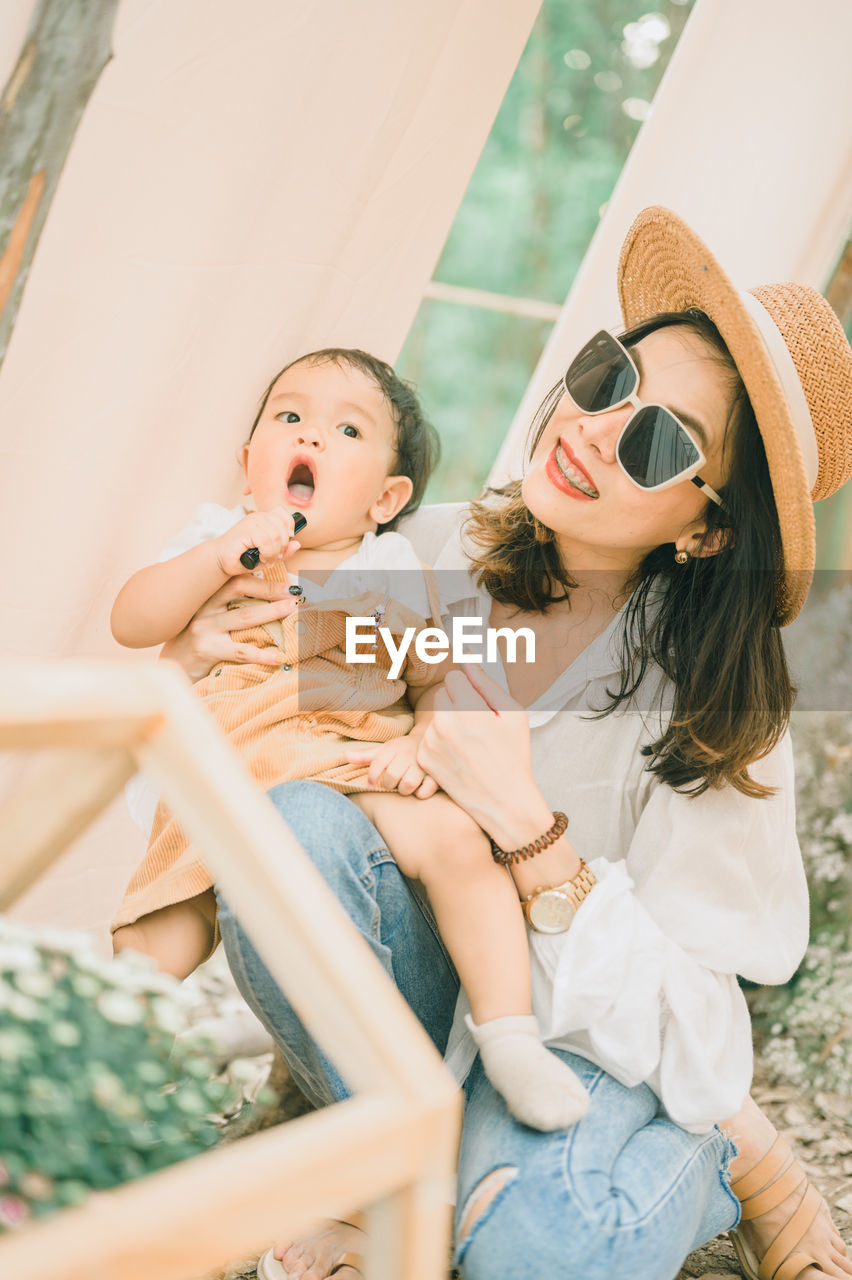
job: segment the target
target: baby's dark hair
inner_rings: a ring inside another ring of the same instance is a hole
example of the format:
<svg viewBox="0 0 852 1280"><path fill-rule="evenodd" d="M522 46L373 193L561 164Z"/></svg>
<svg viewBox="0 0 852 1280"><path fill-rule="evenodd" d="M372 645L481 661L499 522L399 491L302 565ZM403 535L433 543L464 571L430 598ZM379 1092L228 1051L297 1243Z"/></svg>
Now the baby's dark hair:
<svg viewBox="0 0 852 1280"><path fill-rule="evenodd" d="M425 418L414 388L400 378L389 364L359 349L327 348L304 355L291 362L278 371L264 392L249 435L250 440L259 422L271 391L280 377L290 368L303 363L316 364L329 363L358 369L374 382L391 408L396 426L396 474L406 475L414 486L409 500L394 519L381 526L379 532L390 531L406 515L417 509L421 502L429 479L440 458L440 441L435 427Z"/></svg>

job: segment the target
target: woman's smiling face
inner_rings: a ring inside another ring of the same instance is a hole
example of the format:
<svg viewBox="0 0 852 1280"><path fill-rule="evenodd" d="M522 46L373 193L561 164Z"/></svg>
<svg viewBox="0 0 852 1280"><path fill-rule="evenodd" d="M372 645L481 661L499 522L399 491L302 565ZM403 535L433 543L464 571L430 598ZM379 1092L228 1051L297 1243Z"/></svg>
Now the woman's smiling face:
<svg viewBox="0 0 852 1280"><path fill-rule="evenodd" d="M534 450L521 487L525 503L538 520L555 533L566 569L602 569L632 573L651 550L667 542L693 544L705 530L706 497L688 480L664 490L643 491L630 480L616 461L616 444L626 421L635 412L631 404L595 416L583 413L564 393ZM710 343L683 325L670 325L650 333L630 349L641 375L638 394L644 402L662 404L679 417L702 428L705 439L698 440L707 459L700 476L718 491L727 475L723 454L724 437L735 395L734 377Z"/></svg>

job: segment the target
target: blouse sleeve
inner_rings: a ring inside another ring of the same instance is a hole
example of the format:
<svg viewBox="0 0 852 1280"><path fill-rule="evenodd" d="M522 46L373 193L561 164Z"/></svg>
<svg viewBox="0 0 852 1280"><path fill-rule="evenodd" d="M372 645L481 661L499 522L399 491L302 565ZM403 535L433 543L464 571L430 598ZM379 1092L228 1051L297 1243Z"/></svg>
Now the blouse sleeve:
<svg viewBox="0 0 852 1280"><path fill-rule="evenodd" d="M570 930L560 935L530 934L537 1013L545 1041L568 1041L628 1086L646 1080L657 1092L671 1117L684 1128L701 1133L738 1110L750 1087L752 1064L751 1020L736 975L761 983L783 983L793 974L806 948L808 932L808 893L795 830L792 751L788 735L750 771L754 778L777 789L769 799L752 799L726 786L691 798L661 783L653 788L623 861L585 857L599 881L581 906Z"/></svg>

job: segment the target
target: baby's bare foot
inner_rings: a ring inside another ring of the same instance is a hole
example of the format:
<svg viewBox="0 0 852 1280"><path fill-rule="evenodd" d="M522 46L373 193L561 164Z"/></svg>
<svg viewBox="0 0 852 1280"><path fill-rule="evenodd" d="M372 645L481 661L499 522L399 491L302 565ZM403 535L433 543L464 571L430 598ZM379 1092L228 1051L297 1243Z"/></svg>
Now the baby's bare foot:
<svg viewBox="0 0 852 1280"><path fill-rule="evenodd" d="M349 1265L350 1259L347 1255L363 1255L365 1244L365 1234L356 1226L334 1220L322 1220L292 1240L281 1241L262 1258L258 1266L258 1280L327 1280L332 1275L338 1280L361 1280L361 1273L355 1265Z"/></svg>

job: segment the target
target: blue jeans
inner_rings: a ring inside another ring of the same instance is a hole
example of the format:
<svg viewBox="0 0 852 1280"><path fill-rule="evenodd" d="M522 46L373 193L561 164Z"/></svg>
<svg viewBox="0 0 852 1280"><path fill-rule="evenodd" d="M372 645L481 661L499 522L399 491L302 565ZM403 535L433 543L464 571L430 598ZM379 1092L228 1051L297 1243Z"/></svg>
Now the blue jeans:
<svg viewBox="0 0 852 1280"><path fill-rule="evenodd" d="M582 1057L556 1050L580 1076L591 1093L590 1112L569 1131L541 1133L514 1122L476 1061L465 1086L465 1118L460 1156L457 1232L471 1205L494 1178L501 1189L456 1244L456 1263L466 1280L620 1280L673 1280L687 1254L739 1220L739 1204L727 1185L727 1169L736 1149L718 1128L703 1136L686 1133L661 1113L658 1099L646 1085L627 1088ZM268 793L440 1050L445 1049L459 984L428 907L401 874L377 830L350 800L318 783L283 783ZM343 1079L310 1039L225 903L220 901L220 927L232 971L243 996L273 1034L298 1085L315 1104L323 1105L348 1095Z"/></svg>

